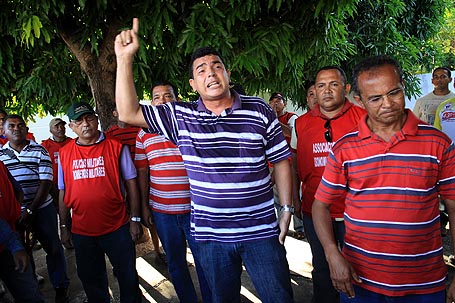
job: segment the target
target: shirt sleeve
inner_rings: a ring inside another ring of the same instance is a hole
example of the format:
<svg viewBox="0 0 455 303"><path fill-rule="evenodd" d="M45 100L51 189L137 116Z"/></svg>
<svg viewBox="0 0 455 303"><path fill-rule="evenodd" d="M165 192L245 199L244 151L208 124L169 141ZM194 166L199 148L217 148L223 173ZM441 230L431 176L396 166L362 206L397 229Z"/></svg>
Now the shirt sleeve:
<svg viewBox="0 0 455 303"><path fill-rule="evenodd" d="M58 161L58 188L59 190L63 190L65 189L64 180L64 175L60 161L60 158Z"/></svg>
<svg viewBox="0 0 455 303"><path fill-rule="evenodd" d="M39 176L41 181L46 180L52 181L53 179L52 160L51 162L50 156L48 152L45 148L40 145L41 149L42 149L41 154L40 161L38 165L39 172Z"/></svg>
<svg viewBox="0 0 455 303"><path fill-rule="evenodd" d="M122 148L120 158L120 168L123 180L128 180L133 179L137 177L137 172L132 159L131 156L129 149L125 144Z"/></svg>
<svg viewBox="0 0 455 303"><path fill-rule="evenodd" d="M291 133L290 147L292 152L296 152L297 144L297 136L295 128L293 126Z"/></svg>
<svg viewBox="0 0 455 303"><path fill-rule="evenodd" d="M287 143L282 132L281 126L278 120L271 109L266 110L265 114L267 118L266 127L266 149L266 154L267 158L270 163L274 164L291 157L288 144Z"/></svg>
<svg viewBox="0 0 455 303"><path fill-rule="evenodd" d="M134 165L135 163L136 168L145 168L148 166L148 162L147 155L145 150L144 137L145 131L141 130L136 137L135 154Z"/></svg>
<svg viewBox="0 0 455 303"><path fill-rule="evenodd" d="M345 170L340 160L336 158L332 150L327 157L327 163L321 181L317 190L315 194L315 198L320 201L327 204L333 204L343 197L346 192L347 180Z"/></svg>
<svg viewBox="0 0 455 303"><path fill-rule="evenodd" d="M288 126L292 128L296 127L295 126L295 122L298 117L296 114L294 115L292 115L288 121Z"/></svg>
<svg viewBox="0 0 455 303"><path fill-rule="evenodd" d="M455 145L452 140L450 144L443 154L440 165L441 169L440 174L440 179L438 187L439 193L444 200L446 199L455 200L455 160L454 162L455 156Z"/></svg>
<svg viewBox="0 0 455 303"><path fill-rule="evenodd" d="M9 179L12 185L14 190L17 191L22 191L22 189L19 183L11 174L8 169L7 171L8 179Z"/></svg>
<svg viewBox="0 0 455 303"><path fill-rule="evenodd" d="M7 222L2 219L0 219L0 244L4 245L12 254L16 253L17 251L24 250L23 246L22 245L19 240L18 236L11 228L8 224Z"/></svg>
<svg viewBox="0 0 455 303"><path fill-rule="evenodd" d="M444 106L443 104L446 102L442 102L437 108L436 112L435 113L435 118L434 125L437 129L442 130L441 122L440 118L440 114Z"/></svg>
<svg viewBox="0 0 455 303"><path fill-rule="evenodd" d="M178 125L175 119L175 107L178 102L170 102L159 106L145 105L140 105L145 119L149 127L150 132L159 134L163 136L167 139L171 141L175 145L179 145L177 144L178 138Z"/></svg>

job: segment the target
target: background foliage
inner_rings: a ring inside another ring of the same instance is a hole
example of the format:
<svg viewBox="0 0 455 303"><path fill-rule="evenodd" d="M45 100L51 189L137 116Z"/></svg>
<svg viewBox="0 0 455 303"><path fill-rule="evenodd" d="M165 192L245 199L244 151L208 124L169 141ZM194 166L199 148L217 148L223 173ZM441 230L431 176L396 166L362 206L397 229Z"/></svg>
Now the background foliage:
<svg viewBox="0 0 455 303"><path fill-rule="evenodd" d="M430 70L439 64L454 64L454 0L387 0L383 1L365 0L316 1L272 0L264 1L254 0L170 1L70 0L1 0L0 25L2 41L0 45L0 106L29 117L37 113L63 113L71 103L80 100L89 101L97 107L104 129L115 121L110 114L114 104L115 60L112 41L120 29L131 27L131 19L136 16L140 18L141 49L135 59L136 85L140 99L146 95L154 81L168 79L177 85L183 98L195 98L188 84L187 60L194 49L208 44L219 49L232 73L232 81L242 84L249 95L280 90L300 106L305 107L305 81L313 79L315 71L324 65L339 64L350 74L350 69L359 60L370 55L384 53L395 56L402 64L406 72L408 93L418 93L418 86L412 74Z"/></svg>

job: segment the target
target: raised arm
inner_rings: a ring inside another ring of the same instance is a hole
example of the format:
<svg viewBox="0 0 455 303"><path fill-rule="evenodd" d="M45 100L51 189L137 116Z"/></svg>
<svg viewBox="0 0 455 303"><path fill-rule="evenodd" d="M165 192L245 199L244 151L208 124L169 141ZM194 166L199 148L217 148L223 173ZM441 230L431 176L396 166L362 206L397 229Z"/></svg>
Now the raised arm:
<svg viewBox="0 0 455 303"><path fill-rule="evenodd" d="M133 71L132 67L134 56L139 48L139 37L138 39L139 22L139 18L134 18L132 29L123 31L116 36L114 45L117 61L116 86L116 106L119 120L126 123L143 127L147 127L147 124L142 113L138 100L134 84Z"/></svg>

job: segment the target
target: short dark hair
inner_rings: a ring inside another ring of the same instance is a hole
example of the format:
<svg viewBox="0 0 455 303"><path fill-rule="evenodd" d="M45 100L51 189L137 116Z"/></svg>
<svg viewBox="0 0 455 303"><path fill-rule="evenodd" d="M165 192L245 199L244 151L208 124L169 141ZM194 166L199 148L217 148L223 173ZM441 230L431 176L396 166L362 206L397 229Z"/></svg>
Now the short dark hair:
<svg viewBox="0 0 455 303"><path fill-rule="evenodd" d="M432 73L432 78L434 75L435 71L440 70L446 71L448 77L451 78L451 70L447 67L438 67L434 69Z"/></svg>
<svg viewBox="0 0 455 303"><path fill-rule="evenodd" d="M224 61L222 57L218 51L213 48L208 46L204 46L195 50L192 55L189 64L189 73L190 79L194 79L193 70L193 64L196 59L209 55L213 55L218 56L224 65Z"/></svg>
<svg viewBox="0 0 455 303"><path fill-rule="evenodd" d="M8 119L19 119L23 122L26 123L22 116L17 114L9 114L11 115L7 115L4 120L3 122L3 126L5 124Z"/></svg>
<svg viewBox="0 0 455 303"><path fill-rule="evenodd" d="M8 114L4 109L0 109L0 114L3 114L7 116Z"/></svg>
<svg viewBox="0 0 455 303"><path fill-rule="evenodd" d="M331 66L325 66L319 69L316 73L316 78L321 71L330 70L338 70L340 73L343 79L344 84L346 87L347 83L347 79L346 74L342 68L338 66L334 66L330 65Z"/></svg>
<svg viewBox="0 0 455 303"><path fill-rule="evenodd" d="M403 81L403 76L401 67L397 60L387 55L379 55L370 57L364 59L354 66L353 70L352 81L352 89L355 95L360 96L360 91L358 83L358 78L360 73L371 70L381 67L385 65L391 65L395 70L399 76L400 83L404 82Z"/></svg>
<svg viewBox="0 0 455 303"><path fill-rule="evenodd" d="M309 91L308 90L311 86L315 85L315 81L313 80L307 80L306 82L305 80L304 86L305 90Z"/></svg>
<svg viewBox="0 0 455 303"><path fill-rule="evenodd" d="M151 92L153 95L153 89L158 86L170 86L173 90L174 94L177 99L178 95L178 91L177 87L170 82L166 80L162 80L164 81L157 81L153 83L151 88Z"/></svg>

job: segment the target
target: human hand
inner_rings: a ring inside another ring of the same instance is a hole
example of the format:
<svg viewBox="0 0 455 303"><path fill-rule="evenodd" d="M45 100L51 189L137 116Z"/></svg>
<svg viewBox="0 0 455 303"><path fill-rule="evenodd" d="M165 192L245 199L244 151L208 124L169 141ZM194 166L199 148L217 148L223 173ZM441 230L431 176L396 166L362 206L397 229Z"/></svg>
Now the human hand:
<svg viewBox="0 0 455 303"><path fill-rule="evenodd" d="M332 254L327 254L327 260L329 265L331 278L333 285L336 290L344 293L350 298L354 298L355 294L352 283L352 279L358 283L362 282L357 274L353 268L341 254L338 250Z"/></svg>
<svg viewBox="0 0 455 303"><path fill-rule="evenodd" d="M133 57L139 48L139 40L138 36L139 26L139 18L133 18L133 25L132 29L122 31L116 36L114 46L115 53L117 57Z"/></svg>
<svg viewBox="0 0 455 303"><path fill-rule="evenodd" d="M447 291L446 298L446 303L451 303L455 302L455 280L452 280L452 281Z"/></svg>
<svg viewBox="0 0 455 303"><path fill-rule="evenodd" d="M26 210L22 210L21 214L17 221L20 230L26 230L31 226L32 216L33 215L29 214Z"/></svg>
<svg viewBox="0 0 455 303"><path fill-rule="evenodd" d="M142 235L143 230L141 225L140 222L136 222L132 221L131 223L130 221L130 234L132 239L135 243L139 240Z"/></svg>
<svg viewBox="0 0 455 303"><path fill-rule="evenodd" d="M65 228L61 227L60 229L61 241L62 245L67 249L73 249L74 247L71 234L68 228L66 226Z"/></svg>
<svg viewBox="0 0 455 303"><path fill-rule="evenodd" d="M151 228L154 223L154 220L153 215L149 208L148 207L145 209L143 209L142 214L142 222L147 228Z"/></svg>
<svg viewBox="0 0 455 303"><path fill-rule="evenodd" d="M293 203L295 213L294 215L301 220L302 220L302 217L301 204L299 200L296 201L298 202Z"/></svg>
<svg viewBox="0 0 455 303"><path fill-rule="evenodd" d="M28 265L29 259L29 257L25 250L20 250L13 254L13 257L15 265L15 270L21 272L19 273L23 273L26 269Z"/></svg>
<svg viewBox="0 0 455 303"><path fill-rule="evenodd" d="M280 215L279 222L280 233L279 236L279 241L283 246L288 232L291 219L291 212L287 211L282 211Z"/></svg>

